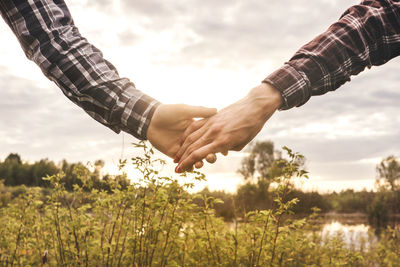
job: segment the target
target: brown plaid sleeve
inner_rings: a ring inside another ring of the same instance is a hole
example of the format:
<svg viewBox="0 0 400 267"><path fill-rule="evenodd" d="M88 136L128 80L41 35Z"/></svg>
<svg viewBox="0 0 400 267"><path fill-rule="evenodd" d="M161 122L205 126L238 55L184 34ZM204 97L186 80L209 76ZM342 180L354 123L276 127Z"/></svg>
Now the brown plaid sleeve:
<svg viewBox="0 0 400 267"><path fill-rule="evenodd" d="M103 57L102 52L86 40L75 25L64 0L1 0L0 5L0 10L3 17L13 31L21 45L27 57L38 65L46 77L55 82L69 99L82 108L94 119L118 133L122 130L127 132L140 139L146 139L147 129L154 112L159 102L136 89L135 85L128 79L120 77L115 67Z"/></svg>
<svg viewBox="0 0 400 267"><path fill-rule="evenodd" d="M400 2L393 0L378 0L374 1L363 1L358 5L350 7L337 22L330 26L327 31L317 37L297 51L293 57L279 69L267 77L264 82L271 84L281 92L283 99L282 110L289 109L295 106L300 106L307 102L310 97L316 95L321 95L336 89L349 80L352 75L356 75L365 69L375 65L381 65L400 54Z"/></svg>

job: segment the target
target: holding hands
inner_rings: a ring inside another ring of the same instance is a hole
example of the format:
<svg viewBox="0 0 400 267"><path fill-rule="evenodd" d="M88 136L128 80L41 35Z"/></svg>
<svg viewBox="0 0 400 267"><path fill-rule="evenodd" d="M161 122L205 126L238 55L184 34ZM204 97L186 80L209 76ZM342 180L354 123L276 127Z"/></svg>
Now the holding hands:
<svg viewBox="0 0 400 267"><path fill-rule="evenodd" d="M153 116L147 131L147 138L156 149L168 156L174 158L180 147L180 143L183 139L184 132L191 124L197 122L197 125L201 125L205 123L208 118L216 114L217 110L214 108L208 108L197 106L192 106L181 104L168 105L166 104L161 104L156 109ZM211 163L215 162L215 155L210 155L205 159ZM203 164L201 159L193 163L197 168L201 168ZM195 121L194 118L204 118L200 121Z"/></svg>
<svg viewBox="0 0 400 267"><path fill-rule="evenodd" d="M208 108L197 106L192 106L181 104L169 105L161 104L155 111L147 132L147 138L155 148L170 157L174 158L174 162L178 164L175 170L178 173L193 170L193 166L200 169L203 165L202 159L206 159L209 163L213 163L217 160L215 154L220 152L226 156L229 150L238 151L242 150L259 132L267 121L282 104L282 97L280 92L272 86L266 83L263 83L254 88L242 99L218 112L215 108ZM195 118L200 118L200 120L195 120Z"/></svg>
<svg viewBox="0 0 400 267"><path fill-rule="evenodd" d="M220 152L226 155L229 150L239 151L253 139L263 127L266 122L282 104L282 97L280 92L272 86L266 83L262 83L250 91L247 96L233 104L223 109L216 114L204 114L209 116L204 116L206 119L191 122L182 135L182 144L176 153L175 162L179 163L175 170L178 173L191 170L193 165L202 160L211 154ZM175 152L176 145L173 150Z"/></svg>

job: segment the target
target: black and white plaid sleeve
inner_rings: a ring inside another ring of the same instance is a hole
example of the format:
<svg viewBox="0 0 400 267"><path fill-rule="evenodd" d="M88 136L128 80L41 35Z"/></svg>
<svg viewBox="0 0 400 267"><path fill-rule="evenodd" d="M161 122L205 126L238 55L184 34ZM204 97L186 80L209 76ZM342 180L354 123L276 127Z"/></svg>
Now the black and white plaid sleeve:
<svg viewBox="0 0 400 267"><path fill-rule="evenodd" d="M360 4L350 7L341 17L338 21L331 25L329 29L304 46L283 66L267 77L264 81L273 85L281 92L283 99L283 104L280 109L288 109L306 103L311 96L324 94L338 88L350 79L352 75L357 75L366 68L376 65L381 65L393 58L400 55L400 0L364 0Z"/></svg>
<svg viewBox="0 0 400 267"><path fill-rule="evenodd" d="M73 20L64 0L1 0L0 5L0 12L18 39L27 57L38 65L46 76L57 84L68 98L85 110L91 117L118 133L122 130L140 139L146 139L146 132L155 109L160 103L136 89L134 84L126 78L120 78L116 69L111 63L104 59L101 51L92 45L79 33L78 29L74 24Z"/></svg>

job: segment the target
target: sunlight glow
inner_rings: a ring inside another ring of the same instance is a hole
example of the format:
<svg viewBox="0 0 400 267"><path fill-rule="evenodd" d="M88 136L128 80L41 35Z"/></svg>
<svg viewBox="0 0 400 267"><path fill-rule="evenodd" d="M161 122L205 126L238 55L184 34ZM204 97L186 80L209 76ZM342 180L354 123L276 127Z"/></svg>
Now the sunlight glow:
<svg viewBox="0 0 400 267"><path fill-rule="evenodd" d="M221 9L217 18L210 16L204 9L192 13L182 12L177 17L167 9L164 14L129 14L136 11L136 7L128 12L124 9L129 1L117 0L102 1L86 0L69 0L67 4L82 35L103 52L105 58L114 64L122 77L129 77L138 89L164 103L181 103L223 108L245 96L251 88L258 85L267 75L289 59L305 40L303 29L307 29L307 36L313 36L324 25L329 25L330 20L355 1L325 1L309 14L305 2L294 3L288 8L279 2L271 2L271 11L266 24L257 25L255 16L243 17L242 11L253 7L246 1L236 1L228 4L220 2L212 3L213 7ZM358 100L361 108L351 106L351 112L340 114L342 98L330 103L336 113L331 117L319 118L324 102L315 110L306 106L275 114L255 140L270 140L276 143L277 150L282 144L294 148L299 145L306 158L310 152L311 177L300 185L303 189L326 191L332 190L374 188L374 167L383 157L398 152L398 117L396 112L387 112L398 109L397 99L391 98L391 94L380 96L381 79L385 81L385 87L396 89L398 64L393 59L390 71L375 72L376 79L361 78L354 84L355 89L362 89L367 85L377 90L363 91ZM65 158L69 161L93 161L100 157L107 163L104 169L105 173L118 174L117 162L120 156L132 156L130 143L138 140L126 134L118 135L89 118L82 110L67 100L56 86L45 78L37 66L27 60L18 42L6 23L0 23L0 51L3 51L0 66L0 75L3 81L0 99L3 106L0 128L0 157L6 157L9 152L17 152L30 161L47 157L55 161ZM195 191L207 186L212 190L222 190L233 192L244 180L235 172L240 166L241 159L249 153L245 150L239 153L233 152L227 158L219 157L216 164L203 167L209 181L195 184ZM362 156L353 152L368 141L377 145L364 151ZM175 166L169 158L164 169L166 175L172 175ZM380 97L383 104L380 108L368 109L371 102ZM320 15L320 10L327 5L332 8L328 19ZM126 171L131 180L138 174L127 166ZM284 11L294 15L281 21L280 11ZM337 160L336 151L343 153L345 149L347 158ZM324 150L327 143L337 145L337 149ZM58 121L54 120L53 106L57 106ZM38 120L34 124L28 125L32 119ZM316 22L303 14L315 17ZM315 150L328 154L323 156ZM279 27L273 25L282 25L285 32ZM263 13L259 19L266 19Z"/></svg>

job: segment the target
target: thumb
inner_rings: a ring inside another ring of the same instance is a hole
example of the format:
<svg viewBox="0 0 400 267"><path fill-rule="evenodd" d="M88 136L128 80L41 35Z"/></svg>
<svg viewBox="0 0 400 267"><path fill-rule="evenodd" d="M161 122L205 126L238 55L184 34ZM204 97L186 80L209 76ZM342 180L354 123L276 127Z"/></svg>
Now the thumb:
<svg viewBox="0 0 400 267"><path fill-rule="evenodd" d="M199 106L195 106L185 105L184 108L185 113L188 117L193 118L207 118L217 114L217 109L215 108L210 108Z"/></svg>

